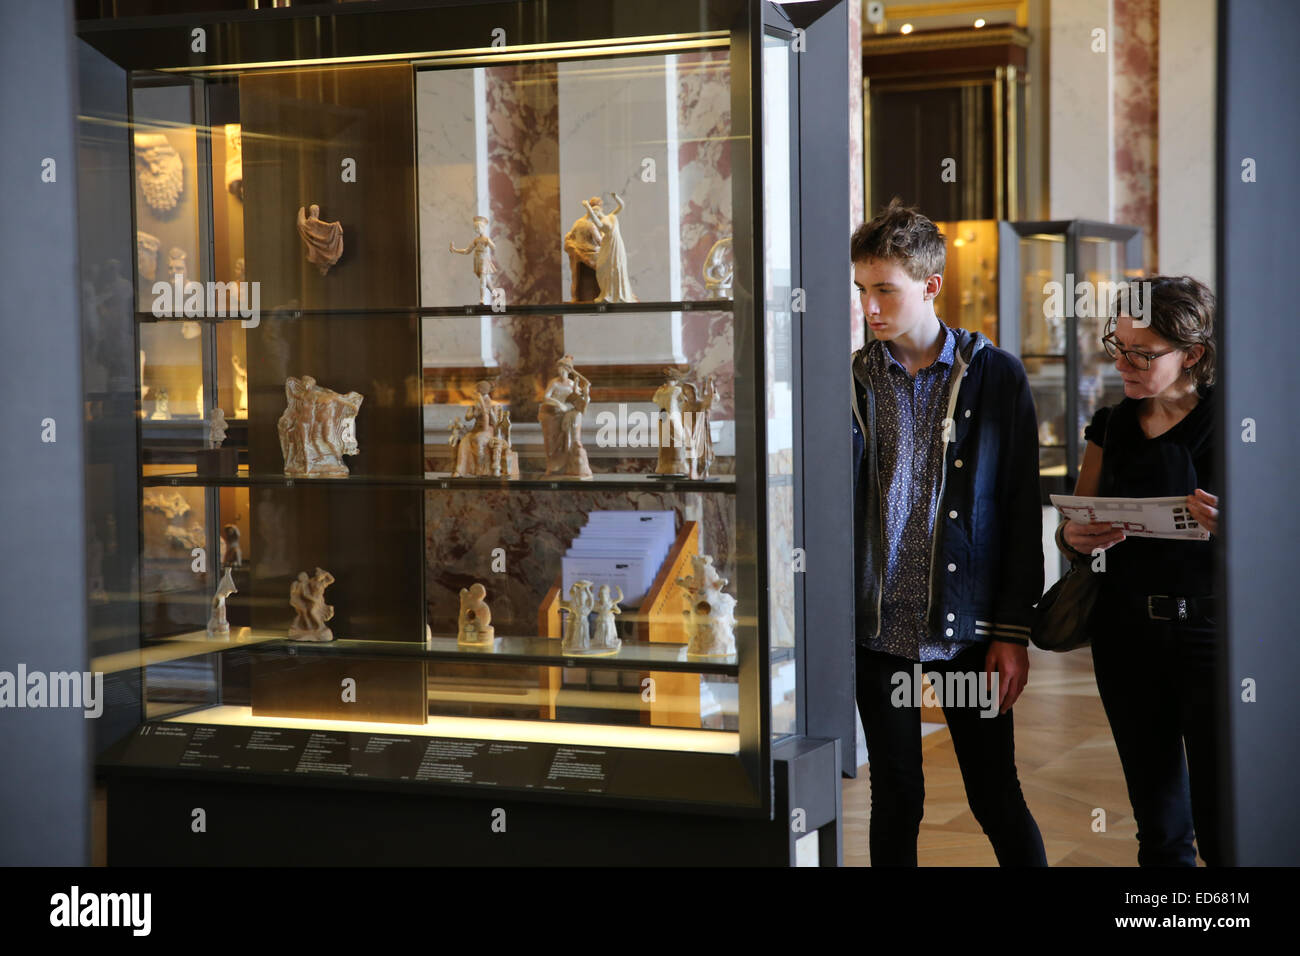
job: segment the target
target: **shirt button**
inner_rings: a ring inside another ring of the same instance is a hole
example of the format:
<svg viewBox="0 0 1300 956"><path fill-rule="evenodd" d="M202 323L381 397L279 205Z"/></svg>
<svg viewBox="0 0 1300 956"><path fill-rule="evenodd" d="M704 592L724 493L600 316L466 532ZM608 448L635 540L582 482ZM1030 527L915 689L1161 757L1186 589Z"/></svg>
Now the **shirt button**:
<svg viewBox="0 0 1300 956"><path fill-rule="evenodd" d="M956 519L958 516L958 512L955 510L951 510L949 513L949 517L952 519Z"/></svg>
<svg viewBox="0 0 1300 956"><path fill-rule="evenodd" d="M951 637L953 636L954 632L953 628L946 628L946 636Z"/></svg>
<svg viewBox="0 0 1300 956"><path fill-rule="evenodd" d="M963 467L963 461L960 459L956 459L954 462L954 466L957 468Z"/></svg>
<svg viewBox="0 0 1300 956"><path fill-rule="evenodd" d="M969 418L971 415L971 411L972 410L968 409L964 411L964 417Z"/></svg>
<svg viewBox="0 0 1300 956"><path fill-rule="evenodd" d="M951 612L947 614L947 619L950 623L955 620L955 614Z"/></svg>
<svg viewBox="0 0 1300 956"><path fill-rule="evenodd" d="M956 566L954 563L950 563L947 567L949 572L956 572Z"/></svg>

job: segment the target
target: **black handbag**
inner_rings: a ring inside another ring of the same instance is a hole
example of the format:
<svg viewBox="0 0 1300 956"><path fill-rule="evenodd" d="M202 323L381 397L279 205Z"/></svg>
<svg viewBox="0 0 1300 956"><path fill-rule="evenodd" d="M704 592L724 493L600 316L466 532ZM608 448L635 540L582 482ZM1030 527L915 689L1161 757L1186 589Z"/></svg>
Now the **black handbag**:
<svg viewBox="0 0 1300 956"><path fill-rule="evenodd" d="M1088 624L1100 593L1102 577L1092 571L1089 557L1073 561L1069 570L1046 592L1037 605L1031 635L1032 644L1044 650L1063 652L1090 645L1091 639Z"/></svg>

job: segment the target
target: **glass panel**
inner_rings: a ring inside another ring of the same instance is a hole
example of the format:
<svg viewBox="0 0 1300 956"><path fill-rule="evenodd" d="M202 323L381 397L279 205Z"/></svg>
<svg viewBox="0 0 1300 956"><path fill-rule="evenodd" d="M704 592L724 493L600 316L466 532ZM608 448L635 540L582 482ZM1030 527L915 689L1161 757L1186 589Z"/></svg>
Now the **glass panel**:
<svg viewBox="0 0 1300 956"><path fill-rule="evenodd" d="M946 238L946 262L937 310L940 318L946 325L983 332L994 344L998 344L998 277L998 225L996 220L968 220L935 223Z"/></svg>
<svg viewBox="0 0 1300 956"><path fill-rule="evenodd" d="M1066 352L1066 320L1064 316L1047 316L1049 299L1047 285L1051 282L1065 282L1065 234L1039 234L1019 238L1021 351L1022 356L1041 355L1065 356Z"/></svg>
<svg viewBox="0 0 1300 956"><path fill-rule="evenodd" d="M1114 404L1124 397L1122 380L1112 360L1105 352L1100 342L1109 321L1108 314L1113 305L1108 301L1097 301L1096 316L1082 316L1078 318L1079 378L1079 396L1077 430L1081 450L1083 446L1083 433L1098 408ZM1124 265L1124 244L1117 240L1084 236L1078 244L1079 280L1091 281L1099 291L1126 280Z"/></svg>
<svg viewBox="0 0 1300 956"><path fill-rule="evenodd" d="M1066 359L1062 357L1025 357L1023 361L1029 382L1038 421L1039 439L1040 474L1044 476L1066 476L1065 385Z"/></svg>
<svg viewBox="0 0 1300 956"><path fill-rule="evenodd" d="M791 209L792 181L790 127L791 48L787 40L765 35L763 49L763 139L765 310L764 332L766 380L765 384L768 564L768 605L771 651L795 646L794 527L793 294L792 216ZM784 670L772 673L773 736L797 732L793 661L790 657Z"/></svg>

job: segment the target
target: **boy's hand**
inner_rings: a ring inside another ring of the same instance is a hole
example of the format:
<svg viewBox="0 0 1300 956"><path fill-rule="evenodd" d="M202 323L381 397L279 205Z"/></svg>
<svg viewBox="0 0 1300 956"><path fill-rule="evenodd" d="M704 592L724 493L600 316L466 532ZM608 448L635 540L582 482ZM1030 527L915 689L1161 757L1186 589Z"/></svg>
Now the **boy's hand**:
<svg viewBox="0 0 1300 956"><path fill-rule="evenodd" d="M998 673L999 705L999 714L1004 714L1011 708L1026 686L1029 667L1027 647L996 640L991 642L986 656L985 673L990 675Z"/></svg>

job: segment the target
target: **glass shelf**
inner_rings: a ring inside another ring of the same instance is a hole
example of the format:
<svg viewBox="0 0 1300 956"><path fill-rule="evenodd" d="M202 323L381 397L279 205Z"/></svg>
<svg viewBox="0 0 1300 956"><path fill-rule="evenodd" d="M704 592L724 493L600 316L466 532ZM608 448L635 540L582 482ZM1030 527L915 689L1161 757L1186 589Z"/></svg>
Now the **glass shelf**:
<svg viewBox="0 0 1300 956"><path fill-rule="evenodd" d="M295 478L272 474L249 475L246 471L238 475L201 476L190 473L171 475L151 475L141 478L144 487L293 487L297 485L375 487L420 487L439 490L508 489L570 491L594 490L625 491L636 489L664 492L713 492L736 494L736 478L733 474L701 479L689 479L681 477L660 477L652 474L626 473L599 475L590 480L556 477L511 479L487 477L452 478L448 473L426 472L423 477L405 476L350 475L343 478Z"/></svg>
<svg viewBox="0 0 1300 956"><path fill-rule="evenodd" d="M284 655L307 655L449 661L471 663L489 659L494 662L588 668L637 669L732 676L740 675L737 655L715 658L688 658L685 644L624 642L619 651L605 655L573 655L562 653L560 640L535 637L498 637L491 646L460 646L455 637L436 637L423 642L352 640L338 639L323 643L275 640L246 645L251 652Z"/></svg>
<svg viewBox="0 0 1300 956"><path fill-rule="evenodd" d="M307 318L362 318L382 316L408 316L422 318L506 315L538 315L617 314L629 315L687 311L730 312L734 310L734 299L718 299L666 301L642 301L627 303L564 302L505 306L498 310L476 303L462 305L411 307L308 309L266 308L259 311L259 320L293 320ZM238 314L223 316L156 316L146 310L135 313L136 320L142 323L197 322L215 323L253 321Z"/></svg>

